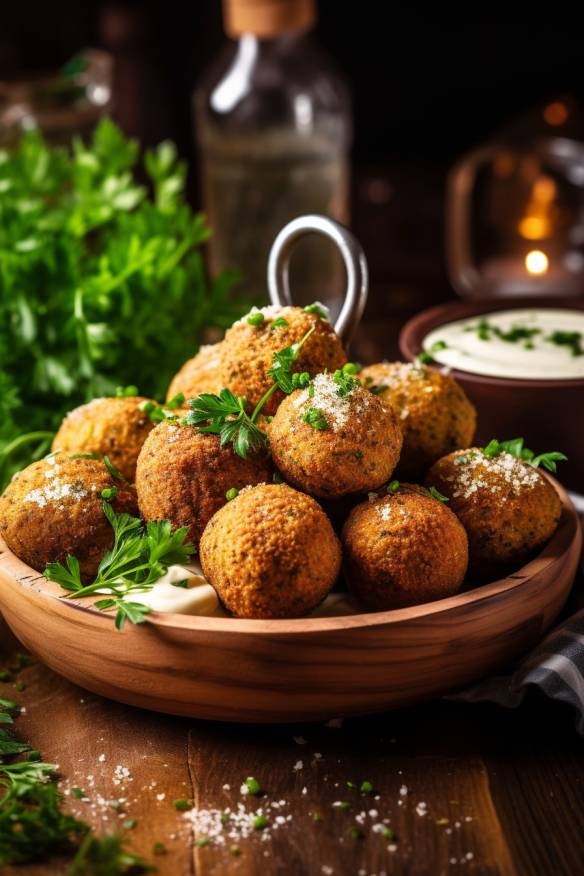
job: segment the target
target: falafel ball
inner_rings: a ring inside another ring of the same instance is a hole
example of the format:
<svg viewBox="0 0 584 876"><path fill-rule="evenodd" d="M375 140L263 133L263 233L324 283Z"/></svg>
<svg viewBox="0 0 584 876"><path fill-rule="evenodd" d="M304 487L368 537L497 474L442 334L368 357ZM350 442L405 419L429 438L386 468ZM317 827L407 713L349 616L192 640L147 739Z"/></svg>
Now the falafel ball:
<svg viewBox="0 0 584 876"><path fill-rule="evenodd" d="M142 397L115 397L99 398L76 408L66 415L53 441L52 450L70 453L90 453L108 457L129 482L134 483L137 459L144 442L155 425L139 406L151 400Z"/></svg>
<svg viewBox="0 0 584 876"><path fill-rule="evenodd" d="M300 351L294 370L300 372L307 372L312 376L326 370L332 371L343 366L348 361L340 341L329 321L315 313L309 313L299 307L283 307L271 305L259 310L255 308L230 328L225 335L221 369L222 383L237 395L245 397L253 407L258 403L274 381L267 373L273 363L273 354L301 341L310 328L315 329ZM279 389L269 400L263 409L264 414L273 415L284 396ZM248 319L256 321L250 325Z"/></svg>
<svg viewBox="0 0 584 876"><path fill-rule="evenodd" d="M318 374L309 387L295 391L282 402L269 426L268 433L274 462L287 481L312 495L327 499L335 499L352 493L375 489L390 477L398 461L403 440L399 421L391 406L382 404L377 397L349 377L350 389L346 390L337 382L336 374Z"/></svg>
<svg viewBox="0 0 584 876"><path fill-rule="evenodd" d="M221 376L222 342L214 344L201 346L197 354L192 358L186 361L171 381L166 396L167 402L182 392L186 401L203 393L217 394L222 387Z"/></svg>
<svg viewBox="0 0 584 876"><path fill-rule="evenodd" d="M418 487L404 484L394 493L371 497L352 511L343 530L344 563L345 575L352 591L358 600L371 610L387 610L435 600L455 594L462 586L468 563L468 542L465 530L453 512L440 501L430 496Z"/></svg>
<svg viewBox="0 0 584 876"><path fill-rule="evenodd" d="M488 457L480 447L449 454L435 463L428 473L427 481L450 499L449 506L461 521L468 534L471 567L476 571L486 573L507 565L518 565L549 539L557 527L561 514L561 503L557 492L538 469L507 452Z"/></svg>
<svg viewBox="0 0 584 876"><path fill-rule="evenodd" d="M400 478L416 479L423 478L428 468L443 455L460 448L468 447L472 442L476 428L477 412L459 384L452 377L423 366L398 362L386 362L368 366L362 370L360 377L364 385L373 389L381 401L391 403L399 416L404 435L403 448L396 474Z"/></svg>
<svg viewBox="0 0 584 876"><path fill-rule="evenodd" d="M211 518L201 538L200 556L203 572L225 606L235 616L243 618L291 618L307 614L327 596L339 574L341 558L340 544L327 517L316 501L284 484L266 484L244 490Z"/></svg>
<svg viewBox="0 0 584 876"><path fill-rule="evenodd" d="M226 492L232 488L241 489L246 486L272 480L273 469L267 453L262 452L250 453L245 460L235 453L231 444L221 446L218 435L201 433L197 428L170 421L163 421L151 432L138 459L136 481L140 511L146 521L169 519L174 527L188 527L188 540L197 545L208 521L226 502Z"/></svg>
<svg viewBox="0 0 584 876"><path fill-rule="evenodd" d="M0 498L0 533L11 550L22 560L41 573L50 562L64 562L70 553L78 559L82 576L86 580L93 577L104 554L113 545L113 530L104 514L102 492L115 487L116 496L109 501L116 513L137 514L136 495L130 485L113 478L105 464L100 460L72 457L62 452L57 452L41 460L33 463L14 477Z"/></svg>

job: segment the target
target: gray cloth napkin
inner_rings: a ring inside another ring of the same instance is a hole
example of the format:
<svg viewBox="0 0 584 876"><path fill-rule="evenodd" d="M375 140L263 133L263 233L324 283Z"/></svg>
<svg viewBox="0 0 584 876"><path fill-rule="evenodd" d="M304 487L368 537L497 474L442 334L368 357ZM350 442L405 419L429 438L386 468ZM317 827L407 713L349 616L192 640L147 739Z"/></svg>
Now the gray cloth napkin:
<svg viewBox="0 0 584 876"><path fill-rule="evenodd" d="M584 563L581 563L581 569L560 622L536 648L520 662L510 675L492 677L480 682L464 691L447 698L467 702L490 701L509 708L517 707L522 702L530 685L534 685L548 697L570 704L576 709L577 715L576 725L579 733L584 736ZM584 526L584 496L570 495Z"/></svg>

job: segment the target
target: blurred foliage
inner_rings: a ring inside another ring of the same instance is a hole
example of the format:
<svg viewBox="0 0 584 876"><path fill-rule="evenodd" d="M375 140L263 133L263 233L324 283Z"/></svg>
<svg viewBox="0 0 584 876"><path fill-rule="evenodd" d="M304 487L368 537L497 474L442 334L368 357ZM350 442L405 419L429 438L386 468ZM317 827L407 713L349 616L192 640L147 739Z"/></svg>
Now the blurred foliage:
<svg viewBox="0 0 584 876"><path fill-rule="evenodd" d="M126 137L109 118L100 122L89 145L75 138L70 150L49 146L37 131L27 132L14 152L0 151L0 489L14 470L46 451L64 412L94 397L113 393L117 384L137 384L144 395L163 398L169 380L182 362L194 354L203 327L226 328L250 306L230 295L236 272L225 272L211 282L205 272L201 247L210 233L203 216L192 212L185 199L186 170L170 141L145 154L141 166L139 145Z"/></svg>

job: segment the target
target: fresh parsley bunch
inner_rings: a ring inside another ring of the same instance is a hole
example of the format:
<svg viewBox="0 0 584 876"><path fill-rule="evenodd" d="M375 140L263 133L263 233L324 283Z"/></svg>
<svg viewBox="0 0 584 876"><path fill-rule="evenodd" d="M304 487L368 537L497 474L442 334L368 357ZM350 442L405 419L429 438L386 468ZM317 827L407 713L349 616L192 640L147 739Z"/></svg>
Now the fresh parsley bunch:
<svg viewBox="0 0 584 876"><path fill-rule="evenodd" d="M186 169L170 141L145 154L141 170L138 143L125 137L111 120L102 120L88 144L74 138L70 150L48 145L36 130L25 134L14 152L0 151L0 489L14 470L44 452L64 412L98 395L113 394L118 383L131 384L139 374L142 392L151 397L162 397L172 373L194 352L203 326L228 327L250 304L232 301L229 293L237 275L229 271L210 283L204 269L201 247L210 233L201 214L193 214L185 198Z"/></svg>
<svg viewBox="0 0 584 876"><path fill-rule="evenodd" d="M101 610L116 609L115 627L121 630L127 619L136 624L144 622L150 610L148 606L129 598L132 593L148 591L166 572L170 565L186 563L195 551L194 546L186 541L187 528L172 529L168 520L149 522L145 529L141 520L125 513L117 515L106 500L103 504L104 512L114 531L114 544L101 561L94 581L87 586L82 583L78 559L69 555L65 563L49 563L44 572L46 578L58 584L77 598L106 593L105 598L98 600L94 605Z"/></svg>

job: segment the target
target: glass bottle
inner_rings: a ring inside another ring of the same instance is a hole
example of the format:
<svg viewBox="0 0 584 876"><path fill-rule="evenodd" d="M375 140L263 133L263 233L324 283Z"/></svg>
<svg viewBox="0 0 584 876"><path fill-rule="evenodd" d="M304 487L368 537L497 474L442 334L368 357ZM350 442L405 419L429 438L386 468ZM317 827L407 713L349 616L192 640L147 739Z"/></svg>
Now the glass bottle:
<svg viewBox="0 0 584 876"><path fill-rule="evenodd" d="M224 0L225 30L231 41L194 93L195 133L200 154L204 208L213 231L209 249L211 271L215 272L227 267L238 267L244 274L243 292L255 298L266 298L266 260L275 235L291 219L306 213L322 213L347 224L349 216L349 151L351 139L350 101L345 84L311 34L316 12L314 0ZM291 268L294 299L300 303L316 299L333 305L341 292L343 269L334 247L321 239L307 238L297 246Z"/></svg>

